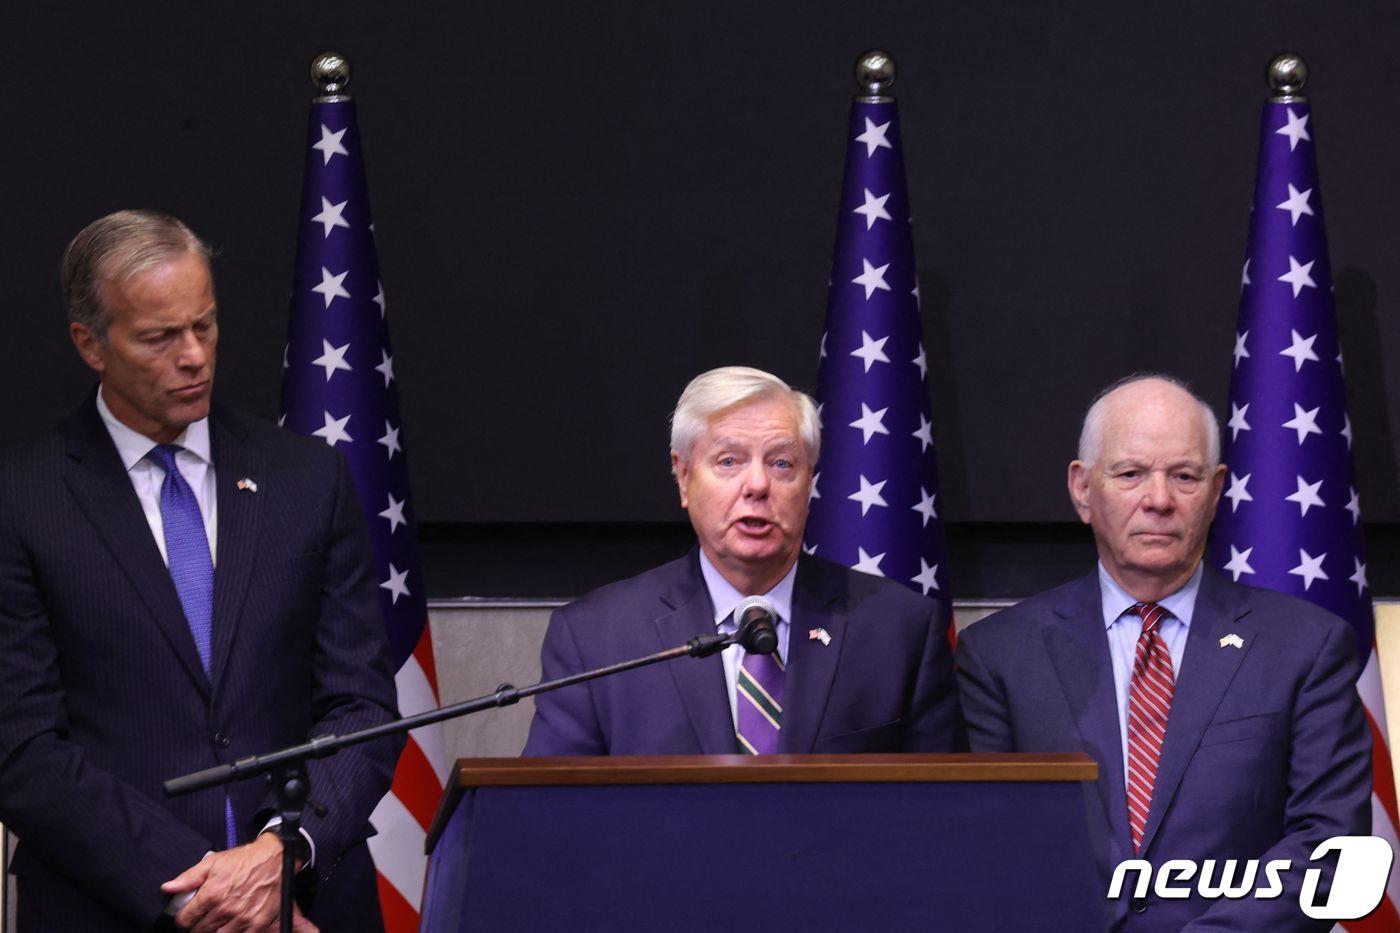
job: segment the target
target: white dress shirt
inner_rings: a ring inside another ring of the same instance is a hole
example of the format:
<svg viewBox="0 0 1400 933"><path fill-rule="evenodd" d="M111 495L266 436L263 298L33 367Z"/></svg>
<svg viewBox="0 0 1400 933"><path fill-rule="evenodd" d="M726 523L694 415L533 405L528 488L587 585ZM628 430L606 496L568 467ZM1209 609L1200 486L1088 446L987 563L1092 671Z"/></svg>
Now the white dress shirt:
<svg viewBox="0 0 1400 933"><path fill-rule="evenodd" d="M1121 588L1100 561L1098 568L1103 618L1106 628L1115 684L1124 769L1127 774L1127 718L1130 686L1137 642L1143 627L1143 617L1129 611L1138 601ZM1158 630L1171 655L1174 681L1178 680L1190 625L1203 573L1203 565L1199 564L1183 588L1156 602L1169 613L1160 621Z"/></svg>
<svg viewBox="0 0 1400 933"><path fill-rule="evenodd" d="M147 456L158 443L120 422L111 411L103 397L104 387L97 394L98 411L115 445L123 466L132 483L163 560L169 565L160 507L160 491L166 472L159 463ZM184 448L176 454L176 465L193 492L199 507L207 538L212 563L217 564L217 499L214 467L212 461L208 417L188 425L173 443Z"/></svg>
<svg viewBox="0 0 1400 933"><path fill-rule="evenodd" d="M699 556L702 574L714 609L716 629L722 634L729 634L737 630L738 624L734 617L734 612L740 602L749 595L762 595L774 604L779 617L776 626L778 641L777 655L785 666L787 662L793 588L796 571L796 562L786 575L767 593L757 594L742 593L726 580L707 558L702 548ZM735 643L721 653L724 669L731 715L737 731L736 691L738 674L746 651Z"/></svg>

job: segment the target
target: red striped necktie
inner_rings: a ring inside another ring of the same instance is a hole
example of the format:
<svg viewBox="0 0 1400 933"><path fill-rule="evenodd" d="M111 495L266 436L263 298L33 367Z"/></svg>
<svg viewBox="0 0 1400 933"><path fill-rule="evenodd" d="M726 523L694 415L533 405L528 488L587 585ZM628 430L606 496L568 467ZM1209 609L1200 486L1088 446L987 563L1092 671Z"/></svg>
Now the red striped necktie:
<svg viewBox="0 0 1400 933"><path fill-rule="evenodd" d="M1134 854L1138 855L1147 822L1174 691L1174 677L1170 652L1159 631L1161 622L1169 613L1158 604L1138 602L1129 610L1143 617L1143 627L1137 643L1129 694L1127 731L1128 739L1127 805Z"/></svg>

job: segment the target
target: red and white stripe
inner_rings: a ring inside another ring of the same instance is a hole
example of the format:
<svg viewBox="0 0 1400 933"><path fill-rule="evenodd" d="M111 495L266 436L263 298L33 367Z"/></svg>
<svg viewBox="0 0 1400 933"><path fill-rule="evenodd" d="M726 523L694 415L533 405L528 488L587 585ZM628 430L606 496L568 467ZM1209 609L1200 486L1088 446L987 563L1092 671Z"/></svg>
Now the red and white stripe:
<svg viewBox="0 0 1400 933"><path fill-rule="evenodd" d="M377 833L368 842L377 869L380 900L387 933L413 933L417 930L427 862L424 847L426 835L450 770L441 725L433 725L412 730L398 763L391 788L370 816ZM400 714L406 716L435 708L440 705L430 628L425 622L417 646L395 676Z"/></svg>
<svg viewBox="0 0 1400 933"><path fill-rule="evenodd" d="M1400 851L1400 841L1396 840L1398 825L1395 781L1391 761L1383 695L1376 648L1374 644L1357 684L1357 688L1365 708L1373 740L1372 834L1386 840L1394 851ZM1400 904L1400 872L1392 871L1387 884L1387 893L1377 910L1362 920L1345 922L1342 927L1355 933L1393 933L1400 930L1400 913L1395 905Z"/></svg>

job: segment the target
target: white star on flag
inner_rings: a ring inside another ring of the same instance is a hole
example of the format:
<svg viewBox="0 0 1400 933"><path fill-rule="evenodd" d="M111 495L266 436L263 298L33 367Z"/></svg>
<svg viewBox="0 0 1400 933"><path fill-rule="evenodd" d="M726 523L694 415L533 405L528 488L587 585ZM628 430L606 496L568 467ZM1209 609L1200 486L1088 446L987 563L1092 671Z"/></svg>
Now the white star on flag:
<svg viewBox="0 0 1400 933"><path fill-rule="evenodd" d="M379 517L387 519L391 526L390 531L391 535L399 525L406 524L406 520L404 516L404 509L406 500L396 500L392 493L387 494L388 502L388 508L378 513Z"/></svg>
<svg viewBox="0 0 1400 933"><path fill-rule="evenodd" d="M1277 280L1290 284L1293 291L1293 298L1297 298L1304 287L1316 288L1316 284L1309 274L1314 264L1315 260L1300 265L1291 254L1288 258L1290 267L1289 272L1279 276Z"/></svg>
<svg viewBox="0 0 1400 933"><path fill-rule="evenodd" d="M392 426L386 418L385 423L385 434L376 441L386 447L388 457L391 461L395 452L403 452L399 440L400 429Z"/></svg>
<svg viewBox="0 0 1400 933"><path fill-rule="evenodd" d="M930 590L940 590L936 578L936 573L939 565L935 564L930 567L921 555L920 560L921 569L919 574L911 578L911 581L920 585L924 594L928 594Z"/></svg>
<svg viewBox="0 0 1400 933"><path fill-rule="evenodd" d="M284 344L284 348L283 361L282 365L284 370L289 369L289 356L290 344Z"/></svg>
<svg viewBox="0 0 1400 933"><path fill-rule="evenodd" d="M872 157L877 148L893 149L892 145L886 138L886 134L892 122L886 122L877 126L867 117L864 118L865 126L865 132L855 137L856 140L865 144L867 148L867 158Z"/></svg>
<svg viewBox="0 0 1400 933"><path fill-rule="evenodd" d="M311 148L322 152L324 160L323 164L328 164L334 155L348 156L348 152L342 143L342 139L349 128L333 133L326 125L321 124L321 138L319 142L313 144Z"/></svg>
<svg viewBox="0 0 1400 933"><path fill-rule="evenodd" d="M377 283L377 293L371 301L380 308L381 319L385 317L386 302L382 283Z"/></svg>
<svg viewBox="0 0 1400 933"><path fill-rule="evenodd" d="M910 293L916 300L916 308L921 309L921 301L920 288L917 282Z"/></svg>
<svg viewBox="0 0 1400 933"><path fill-rule="evenodd" d="M911 361L920 369L921 380L926 378L927 366L926 351L921 343L918 349L918 355Z"/></svg>
<svg viewBox="0 0 1400 933"><path fill-rule="evenodd" d="M862 516L866 514L872 506L887 507L887 503L881 495L881 491L888 481L881 481L872 485L864 475L859 475L859 490L846 498L860 503Z"/></svg>
<svg viewBox="0 0 1400 933"><path fill-rule="evenodd" d="M912 433L912 436L920 440L921 446L921 453L925 451L933 442L932 433L932 423L920 413L920 425L919 429Z"/></svg>
<svg viewBox="0 0 1400 933"><path fill-rule="evenodd" d="M865 216L868 231L873 227L875 221L880 219L891 221L892 217L886 210L884 205L891 195L887 194L877 198L867 187L864 191L864 204L860 207L856 208L851 212Z"/></svg>
<svg viewBox="0 0 1400 933"><path fill-rule="evenodd" d="M1248 431L1252 428L1246 420L1246 415L1251 403L1247 403L1241 407L1231 403L1232 413L1230 420L1227 423L1227 427L1231 428L1232 432L1232 440L1237 439L1238 434L1241 430Z"/></svg>
<svg viewBox="0 0 1400 933"><path fill-rule="evenodd" d="M861 402L862 417L853 422L848 426L860 429L863 433L863 444L867 444L873 435L877 433L888 435L890 431L883 425L883 418L888 409L888 407L873 412L866 404Z"/></svg>
<svg viewBox="0 0 1400 933"><path fill-rule="evenodd" d="M818 482L821 476L821 472L816 472L813 477L811 487L809 493L809 502L815 499L820 499L821 495L818 489Z"/></svg>
<svg viewBox="0 0 1400 933"><path fill-rule="evenodd" d="M328 446L334 447L336 443L343 441L347 443L353 442L353 438L349 435L346 429L351 415L347 415L339 419L334 418L327 410L324 414L324 423L323 427L314 431L311 435L322 437L326 442Z"/></svg>
<svg viewBox="0 0 1400 933"><path fill-rule="evenodd" d="M1300 508L1300 517L1305 516L1311 507L1324 507L1325 503L1318 495L1323 479L1309 485L1302 476L1297 476L1297 491L1290 495L1285 497L1285 501L1297 503Z"/></svg>
<svg viewBox="0 0 1400 933"><path fill-rule="evenodd" d="M350 225L343 217L343 212L349 201L343 201L338 204L332 204L326 197L321 197L322 208L321 212L313 216L312 220L323 225L323 238L328 238L333 228L338 227L349 229Z"/></svg>
<svg viewBox="0 0 1400 933"><path fill-rule="evenodd" d="M1348 451L1351 451L1352 441L1352 428L1350 423L1349 414L1344 413L1344 425L1339 433L1345 438Z"/></svg>
<svg viewBox="0 0 1400 933"><path fill-rule="evenodd" d="M819 351L819 360L827 358L826 342L827 343L828 334L824 331L821 341Z"/></svg>
<svg viewBox="0 0 1400 933"><path fill-rule="evenodd" d="M312 288L312 291L322 295L324 299L325 307L329 308L333 300L340 297L349 299L351 295L343 286L344 279L348 276L349 270L336 275L331 273L328 268L323 266L321 284Z"/></svg>
<svg viewBox="0 0 1400 933"><path fill-rule="evenodd" d="M804 541L803 550L806 554L811 555L815 555L819 546L820 545L812 545L808 546Z"/></svg>
<svg viewBox="0 0 1400 933"><path fill-rule="evenodd" d="M1306 550L1299 548L1300 564L1287 572L1291 575L1296 575L1303 578L1305 591L1309 590L1312 583L1315 579L1330 580L1329 576L1321 569L1321 562L1327 557L1325 553L1313 558Z"/></svg>
<svg viewBox="0 0 1400 933"><path fill-rule="evenodd" d="M1275 130L1276 134L1288 137L1290 144L1290 152L1294 150L1300 140L1312 141L1306 127L1310 116L1306 114L1299 119L1290 106L1287 110L1287 124Z"/></svg>
<svg viewBox="0 0 1400 933"><path fill-rule="evenodd" d="M1345 509L1352 514L1354 528L1359 522L1360 507L1359 502L1359 496L1354 487L1349 487L1350 497Z"/></svg>
<svg viewBox="0 0 1400 933"><path fill-rule="evenodd" d="M1247 258L1244 263L1241 276L1241 292L1244 287L1252 284L1249 274L1249 267L1251 259Z"/></svg>
<svg viewBox="0 0 1400 933"><path fill-rule="evenodd" d="M329 341L323 339L323 352L321 356L312 361L312 365L324 367L326 381L329 382L335 371L352 371L352 366L343 358L350 347L349 343L337 348L332 346Z"/></svg>
<svg viewBox="0 0 1400 933"><path fill-rule="evenodd" d="M855 350L851 351L850 355L860 359L864 362L864 370L868 373L875 362L889 363L890 362L883 349L889 338L888 336L875 340L863 329L861 333L862 345Z"/></svg>
<svg viewBox="0 0 1400 933"><path fill-rule="evenodd" d="M871 556L862 548L858 546L858 562L851 568L856 571L882 577L886 575L880 569L879 565L886 553Z"/></svg>
<svg viewBox="0 0 1400 933"><path fill-rule="evenodd" d="M1253 497L1247 490L1247 485L1253 474L1247 474L1242 478L1238 477L1231 471L1229 490L1223 495L1231 501L1231 511L1235 512L1240 501L1253 501Z"/></svg>
<svg viewBox="0 0 1400 933"><path fill-rule="evenodd" d="M1321 406L1305 412L1298 403L1294 403L1295 417L1281 426L1296 431L1298 436L1298 445L1302 445L1309 434L1323 434L1315 422Z"/></svg>
<svg viewBox="0 0 1400 933"><path fill-rule="evenodd" d="M1276 206L1277 209L1290 211L1291 223L1295 227L1301 215L1313 216L1314 212L1309 204L1312 188L1300 192L1290 183L1288 184L1289 198Z"/></svg>
<svg viewBox="0 0 1400 933"><path fill-rule="evenodd" d="M392 358L385 350L381 349L382 362L373 369L383 374L385 389L394 379L393 365Z"/></svg>
<svg viewBox="0 0 1400 933"><path fill-rule="evenodd" d="M889 263L875 268L868 260L862 258L863 270L862 274L851 280L853 284L858 284L864 287L866 301L870 298L875 290L891 291L890 287L884 279L884 273L889 267Z"/></svg>
<svg viewBox="0 0 1400 933"><path fill-rule="evenodd" d="M1368 588L1368 584L1366 574L1366 564L1362 563L1359 558L1354 558L1355 573L1347 579L1356 584L1358 597L1360 597L1363 591Z"/></svg>
<svg viewBox="0 0 1400 933"><path fill-rule="evenodd" d="M1319 335L1315 334L1305 339L1295 330L1291 330L1291 345L1280 351L1280 355L1284 355L1293 359L1295 366L1295 373L1301 371L1304 361L1320 361L1313 348L1313 344Z"/></svg>
<svg viewBox="0 0 1400 933"><path fill-rule="evenodd" d="M935 506L936 494L930 494L922 485L920 488L921 499L919 503L911 507L911 509L921 514L923 526L927 526L929 520L937 517Z"/></svg>
<svg viewBox="0 0 1400 933"><path fill-rule="evenodd" d="M392 603L396 604L398 597L410 595L410 591L406 584L406 578L408 574L408 569L399 572L392 562L389 565L389 579L379 585L380 588L389 590L392 595Z"/></svg>
<svg viewBox="0 0 1400 933"><path fill-rule="evenodd" d="M1251 358L1246 346L1246 342L1249 335L1249 331L1244 332L1236 334L1235 344L1233 353L1234 357L1234 367L1237 369L1242 358Z"/></svg>
<svg viewBox="0 0 1400 933"><path fill-rule="evenodd" d="M1224 567L1226 571L1232 573L1234 581L1238 582L1241 574L1252 574L1256 573L1248 561L1254 547L1247 548L1242 552L1230 545L1231 559Z"/></svg>

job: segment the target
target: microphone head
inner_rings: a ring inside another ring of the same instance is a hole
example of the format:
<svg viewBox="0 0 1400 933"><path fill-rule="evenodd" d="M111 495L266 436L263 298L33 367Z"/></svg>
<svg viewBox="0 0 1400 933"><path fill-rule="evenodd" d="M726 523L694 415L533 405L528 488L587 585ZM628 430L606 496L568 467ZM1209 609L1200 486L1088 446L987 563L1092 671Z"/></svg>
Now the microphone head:
<svg viewBox="0 0 1400 933"><path fill-rule="evenodd" d="M777 650L778 642L776 623L778 616L776 609L772 602L763 596L750 596L741 601L734 612L739 626L736 640L748 652L759 654L770 654Z"/></svg>

